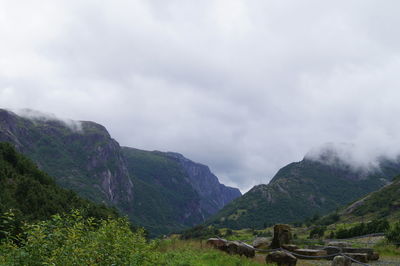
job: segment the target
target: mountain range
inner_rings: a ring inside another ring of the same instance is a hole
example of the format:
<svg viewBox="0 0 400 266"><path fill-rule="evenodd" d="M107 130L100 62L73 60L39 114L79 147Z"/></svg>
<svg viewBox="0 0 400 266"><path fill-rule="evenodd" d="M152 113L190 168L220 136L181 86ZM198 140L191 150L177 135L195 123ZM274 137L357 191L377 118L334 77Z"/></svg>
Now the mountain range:
<svg viewBox="0 0 400 266"><path fill-rule="evenodd" d="M177 153L153 151L147 151L126 147L121 147L117 141L112 138L104 126L91 121L71 121L61 120L31 111L25 111L25 115L19 115L6 109L0 109L0 142L7 142L13 144L17 150L30 158L37 164L39 168L55 178L56 182L65 188L73 190L83 197L92 201L116 207L122 213L128 216L135 224L148 228L153 235L163 234L179 230L203 222L229 202L242 195L238 189L229 187L219 183L218 179L207 166L192 161Z"/></svg>
<svg viewBox="0 0 400 266"><path fill-rule="evenodd" d="M94 122L61 120L30 111L21 115L0 108L0 142L9 142L19 151L35 162L39 168L55 178L56 182L63 187L74 191L86 199L109 206L114 206L123 214L127 215L135 225L145 226L154 236L174 232L199 224L213 225L217 227L227 227L232 229L251 228L261 228L276 223L285 223L298 222L317 214L322 215L338 210L350 220L366 216L383 216L394 213L399 208L398 197L399 187L398 179L392 179L400 174L400 159L379 158L375 166L370 168L356 167L341 157L333 147L324 150L316 156L307 153L302 161L291 163L280 169L268 184L257 185L242 196L240 190L222 185L207 166L194 162L180 154L172 152L148 151L127 147L121 147L118 142L111 137L105 127Z"/></svg>

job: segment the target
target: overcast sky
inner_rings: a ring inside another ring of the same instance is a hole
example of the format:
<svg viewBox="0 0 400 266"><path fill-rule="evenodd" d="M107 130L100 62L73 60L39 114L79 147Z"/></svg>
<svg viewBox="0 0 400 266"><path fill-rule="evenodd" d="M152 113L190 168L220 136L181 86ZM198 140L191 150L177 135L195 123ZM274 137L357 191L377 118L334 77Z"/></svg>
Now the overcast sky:
<svg viewBox="0 0 400 266"><path fill-rule="evenodd" d="M244 192L256 184L268 182L279 168L291 162L301 160L308 151L325 143L352 143L357 149L357 159L366 160L382 153L395 154L400 150L400 33L400 2L393 0L378 1L364 0L355 1L243 0L210 1L146 0L141 1L57 0L0 0L0 108L30 108L77 120L91 120L105 125L116 140L122 145L151 150L176 151L195 161L207 164L223 183L239 187Z"/></svg>

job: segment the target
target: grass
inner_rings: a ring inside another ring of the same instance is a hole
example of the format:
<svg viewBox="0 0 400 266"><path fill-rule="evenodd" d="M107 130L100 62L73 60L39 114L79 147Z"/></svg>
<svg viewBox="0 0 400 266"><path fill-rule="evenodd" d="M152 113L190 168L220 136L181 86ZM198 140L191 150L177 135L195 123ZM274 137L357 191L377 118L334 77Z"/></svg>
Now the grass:
<svg viewBox="0 0 400 266"><path fill-rule="evenodd" d="M163 254L164 260L168 263L165 265L177 265L184 266L182 265L199 266L208 265L212 266L227 265L235 265L252 266L267 265L263 256L258 256L254 258L248 258L235 255L230 255L224 252L215 249L207 245L206 246L206 241L184 240L170 239L160 241L157 251Z"/></svg>
<svg viewBox="0 0 400 266"><path fill-rule="evenodd" d="M374 247L374 249L382 255L389 256L400 256L400 247L396 247L395 245L387 243L387 241L383 239L384 240L379 241Z"/></svg>

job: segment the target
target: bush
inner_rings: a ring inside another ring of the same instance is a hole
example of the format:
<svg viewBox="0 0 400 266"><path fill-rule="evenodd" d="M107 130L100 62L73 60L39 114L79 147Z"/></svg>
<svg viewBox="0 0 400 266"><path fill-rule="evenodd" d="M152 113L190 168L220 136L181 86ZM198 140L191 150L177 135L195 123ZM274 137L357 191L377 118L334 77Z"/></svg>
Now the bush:
<svg viewBox="0 0 400 266"><path fill-rule="evenodd" d="M324 235L326 228L325 226L318 226L314 228L310 231L309 238L322 238Z"/></svg>
<svg viewBox="0 0 400 266"><path fill-rule="evenodd" d="M386 237L389 242L394 244L398 247L400 247L400 222L396 222L386 233Z"/></svg>
<svg viewBox="0 0 400 266"><path fill-rule="evenodd" d="M79 211L74 211L67 215L55 215L49 220L40 222L26 226L24 232L20 247L15 245L12 241L4 241L0 246L0 264L3 265L150 265L157 264L157 254L153 251L155 243L148 243L144 236L143 230L139 229L135 232L131 231L129 222L124 218L105 220L95 223L93 218L84 218Z"/></svg>
<svg viewBox="0 0 400 266"><path fill-rule="evenodd" d="M354 237L359 236L376 233L382 233L389 229L389 224L387 220L385 219L377 219L367 223L361 223L350 228L346 229L339 229L335 234L337 238L341 239Z"/></svg>
<svg viewBox="0 0 400 266"><path fill-rule="evenodd" d="M185 240L192 239L205 239L213 237L220 237L222 236L220 231L216 228L212 226L207 226L199 225L184 231L181 236L181 239Z"/></svg>

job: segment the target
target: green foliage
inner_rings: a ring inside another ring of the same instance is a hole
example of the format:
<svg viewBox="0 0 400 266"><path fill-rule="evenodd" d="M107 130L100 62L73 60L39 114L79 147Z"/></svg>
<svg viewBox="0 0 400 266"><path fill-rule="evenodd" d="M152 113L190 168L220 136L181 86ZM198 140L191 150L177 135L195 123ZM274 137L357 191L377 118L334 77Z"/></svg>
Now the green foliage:
<svg viewBox="0 0 400 266"><path fill-rule="evenodd" d="M309 238L321 238L323 237L326 230L326 226L318 226L316 227L315 227L311 230L309 234Z"/></svg>
<svg viewBox="0 0 400 266"><path fill-rule="evenodd" d="M390 228L386 233L386 237L389 242L394 244L398 247L400 247L400 222L397 222L391 227Z"/></svg>
<svg viewBox="0 0 400 266"><path fill-rule="evenodd" d="M147 243L142 230L132 232L128 221L121 218L115 219L103 220L96 222L94 218L86 218L78 211L73 211L67 215L54 215L49 220L39 222L25 226L23 236L19 247L14 245L12 241L4 241L0 247L0 264L4 265L116 265L154 265L157 261L157 254L153 251L155 247L155 243Z"/></svg>
<svg viewBox="0 0 400 266"><path fill-rule="evenodd" d="M97 221L92 218L85 218L80 211L75 210L68 214L53 216L48 220L30 224L24 226L24 230L20 245L15 245L14 241L5 238L0 244L0 265L104 265L214 265L266 265L244 257L230 255L211 248L199 242L195 245L189 241L182 241L174 239L168 240L147 241L142 229L131 231L129 222L125 219L120 218Z"/></svg>
<svg viewBox="0 0 400 266"><path fill-rule="evenodd" d="M336 231L335 234L336 238L341 239L349 238L359 236L376 233L381 233L386 231L389 227L389 222L385 219L378 219L365 223L360 223L356 225L349 228L343 228Z"/></svg>
<svg viewBox="0 0 400 266"><path fill-rule="evenodd" d="M399 213L400 205L400 200L398 196L400 189L400 177L396 177L393 183L375 192L370 194L368 198L365 198L362 203L353 210L351 214L357 217L363 217L361 216L371 215L377 218L388 217L397 213Z"/></svg>
<svg viewBox="0 0 400 266"><path fill-rule="evenodd" d="M394 175L395 169L400 170L400 166L396 165L392 167L382 168L382 172L372 173L368 176L359 180L355 178L359 173L344 165L330 165L315 161L305 159L300 162L290 164L280 169L268 185L260 185L253 188L241 197L233 201L227 205L206 223L222 228L226 227L236 229L251 227L259 230L269 224L282 223L290 223L303 220L317 213L324 215L367 194L381 187L386 183L382 180L390 180ZM339 218L335 215L321 221L321 225L326 225ZM350 174L353 178L347 178Z"/></svg>
<svg viewBox="0 0 400 266"><path fill-rule="evenodd" d="M221 237L222 235L220 231L216 228L212 226L209 226L199 225L192 228L185 230L181 235L181 239L185 240L190 239L205 239L213 237ZM232 235L232 230L228 229L230 232Z"/></svg>
<svg viewBox="0 0 400 266"><path fill-rule="evenodd" d="M136 199L133 203L132 217L130 217L134 223L145 227L149 229L153 236L163 234L180 231L187 227L192 226L198 221L202 220L201 214L197 212L193 212L190 216L184 219L185 213L190 207L198 203L199 199L199 195L188 182L188 178L186 173L182 169L178 162L166 156L160 152L151 152L131 148L123 147L122 151L127 161L128 168L134 185L134 192Z"/></svg>
<svg viewBox="0 0 400 266"><path fill-rule="evenodd" d="M237 255L235 256L223 253L217 250L206 250L200 251L195 249L188 248L180 250L172 251L167 252L162 255L163 260L166 264L162 265L181 266L202 266L206 265L211 266L218 266L222 265L231 266L240 266L263 265L267 265L264 263L260 263Z"/></svg>
<svg viewBox="0 0 400 266"><path fill-rule="evenodd" d="M94 204L81 198L74 192L60 188L51 177L41 171L28 159L15 151L11 145L6 143L0 143L0 239L7 236L5 232L14 236L21 232L21 228L24 222L44 220L57 213L63 213L75 208L84 209L83 215L100 219L106 218L110 216L115 217L118 215L116 211L101 205Z"/></svg>
<svg viewBox="0 0 400 266"><path fill-rule="evenodd" d="M163 265L169 265L173 266L177 265L184 266L202 266L206 265L217 266L223 265L232 266L241 266L266 265L264 259L258 261L255 259L250 259L236 255L230 255L226 253L207 246L204 241L194 241L169 239L161 242L157 249L161 254Z"/></svg>
<svg viewBox="0 0 400 266"><path fill-rule="evenodd" d="M323 217L316 221L316 224L322 225L326 225L325 226L333 224L339 221L340 219L340 215L336 212L335 212Z"/></svg>
<svg viewBox="0 0 400 266"><path fill-rule="evenodd" d="M379 241L374 245L374 250L378 252L380 255L381 256L393 256L400 257L400 246L392 244L385 239L383 239Z"/></svg>

